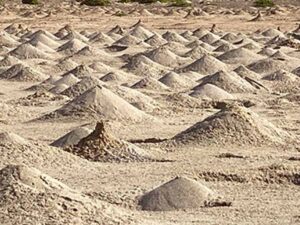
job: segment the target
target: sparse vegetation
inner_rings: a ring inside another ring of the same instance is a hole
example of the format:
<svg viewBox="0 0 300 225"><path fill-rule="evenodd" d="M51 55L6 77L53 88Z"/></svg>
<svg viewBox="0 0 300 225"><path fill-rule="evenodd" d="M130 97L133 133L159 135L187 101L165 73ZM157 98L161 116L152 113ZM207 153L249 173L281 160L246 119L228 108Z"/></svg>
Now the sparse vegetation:
<svg viewBox="0 0 300 225"><path fill-rule="evenodd" d="M172 6L177 7L187 7L191 6L191 3L186 1L187 0L175 0L171 2L174 2L170 5Z"/></svg>
<svg viewBox="0 0 300 225"><path fill-rule="evenodd" d="M274 4L273 0L256 0L255 2L255 6L258 7L271 7L275 6L275 2Z"/></svg>
<svg viewBox="0 0 300 225"><path fill-rule="evenodd" d="M28 4L35 5L39 4L39 1L37 0L22 0L23 5L24 4Z"/></svg>
<svg viewBox="0 0 300 225"><path fill-rule="evenodd" d="M110 3L110 0L85 0L80 4L90 6L105 6L110 5L111 1Z"/></svg>
<svg viewBox="0 0 300 225"><path fill-rule="evenodd" d="M169 3L171 5L169 6L178 7L186 7L191 6L191 3L190 3L185 0L121 0L122 3L126 3L135 2L142 4L149 4L157 2L165 3Z"/></svg>

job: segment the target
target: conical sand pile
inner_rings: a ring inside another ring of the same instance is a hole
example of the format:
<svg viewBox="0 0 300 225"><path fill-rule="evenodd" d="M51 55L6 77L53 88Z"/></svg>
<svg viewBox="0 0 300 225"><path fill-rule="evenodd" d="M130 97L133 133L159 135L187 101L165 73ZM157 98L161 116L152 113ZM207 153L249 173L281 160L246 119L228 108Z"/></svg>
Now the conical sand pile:
<svg viewBox="0 0 300 225"><path fill-rule="evenodd" d="M10 52L8 53L11 55L19 59L47 59L51 58L49 55L40 50L28 43L26 43L19 45L19 46Z"/></svg>
<svg viewBox="0 0 300 225"><path fill-rule="evenodd" d="M49 77L35 70L28 66L26 66L22 64L14 64L16 65L12 66L8 69L0 74L0 78L3 79L13 80L18 81L43 81Z"/></svg>
<svg viewBox="0 0 300 225"><path fill-rule="evenodd" d="M292 140L290 134L274 126L274 125L250 110L243 107L233 106L225 107L225 108L202 121L197 123L186 130L176 135L173 139L178 143L186 144L209 145L229 144L230 145L252 145L277 144L284 144Z"/></svg>
<svg viewBox="0 0 300 225"><path fill-rule="evenodd" d="M0 171L0 210L2 223L8 225L17 224L26 217L26 221L28 224L48 224L53 222L53 215L55 215L55 221L76 221L80 218L80 224L88 224L90 219L92 218L104 224L113 224L121 219L128 222L133 218L128 219L126 215L123 212L113 208L106 203L91 199L83 194L72 189L60 182L32 167L20 165L8 165ZM74 209L76 209L76 214L74 214ZM26 210L26 216L24 214Z"/></svg>
<svg viewBox="0 0 300 225"><path fill-rule="evenodd" d="M159 46L167 43L167 41L160 36L161 35L155 34L154 35L145 40L144 42L152 46L158 47Z"/></svg>
<svg viewBox="0 0 300 225"><path fill-rule="evenodd" d="M251 51L244 48L237 48L239 49L234 49L227 52L217 57L217 58L223 62L231 64L236 64L238 63L247 65L262 58L260 55L256 54Z"/></svg>
<svg viewBox="0 0 300 225"><path fill-rule="evenodd" d="M139 200L139 204L143 210L152 211L167 211L183 209L194 209L207 206L224 206L228 206L232 203L223 201L217 194L201 183L186 177L177 177L163 184L151 191L143 195Z"/></svg>
<svg viewBox="0 0 300 225"><path fill-rule="evenodd" d="M145 57L146 56L155 62L156 62L162 65L167 66L173 67L177 65L181 65L187 62L188 60L177 55L169 50L169 48L165 46L162 46L158 48L151 51L147 53L145 53Z"/></svg>
<svg viewBox="0 0 300 225"><path fill-rule="evenodd" d="M234 99L233 95L229 94L228 92L224 90L219 87L209 83L206 84L196 88L190 95L197 98L200 98L214 100L223 100Z"/></svg>
<svg viewBox="0 0 300 225"><path fill-rule="evenodd" d="M131 35L139 39L144 40L149 38L153 36L153 33L145 28L141 25L140 24L136 26L128 33Z"/></svg>
<svg viewBox="0 0 300 225"><path fill-rule="evenodd" d="M81 80L72 74L70 73L64 76L60 79L54 82L53 85L56 86L63 84L69 86L71 86L79 82Z"/></svg>
<svg viewBox="0 0 300 225"><path fill-rule="evenodd" d="M299 91L300 89L300 78L292 73L290 73L282 69L277 71L262 78L264 80L269 81L269 84L272 90L274 91L286 93L295 93Z"/></svg>
<svg viewBox="0 0 300 225"><path fill-rule="evenodd" d="M160 90L158 91L168 90L168 87L162 83L155 79L153 78L147 77L142 79L133 85L132 84L131 88L138 89L157 90L155 91Z"/></svg>
<svg viewBox="0 0 300 225"><path fill-rule="evenodd" d="M79 143L72 147L65 150L91 161L106 162L135 162L152 161L149 155L143 150L134 145L129 143L125 141L119 140L114 137L106 130L104 122L98 122L96 126L94 131L89 135L79 141Z"/></svg>
<svg viewBox="0 0 300 225"><path fill-rule="evenodd" d="M62 92L60 93L63 95L65 95L71 98L73 98L79 96L90 89L95 87L99 85L103 85L103 81L102 83L99 79L92 77L84 77L82 80L71 86Z"/></svg>
<svg viewBox="0 0 300 225"><path fill-rule="evenodd" d="M19 45L20 43L16 40L9 35L11 34L9 34L4 31L2 32L0 32L0 44L7 47L15 47Z"/></svg>
<svg viewBox="0 0 300 225"><path fill-rule="evenodd" d="M213 56L206 55L201 58L197 60L189 65L188 65L182 69L183 72L192 71L197 72L204 75L207 75L215 73L221 70L227 70L227 65L224 63L213 57Z"/></svg>
<svg viewBox="0 0 300 225"><path fill-rule="evenodd" d="M202 79L201 80L201 84L192 89L195 90L206 84L212 84L217 86L221 88L230 93L240 93L245 92L247 93L255 91L255 88L249 83L241 77L236 74L233 72L228 73L230 72L222 71L222 70L212 75L207 76Z"/></svg>
<svg viewBox="0 0 300 225"><path fill-rule="evenodd" d="M180 43L184 44L188 43L188 40L187 40L183 37L177 33L168 31L162 35L163 38L169 42L171 41Z"/></svg>
<svg viewBox="0 0 300 225"><path fill-rule="evenodd" d="M16 64L20 64L21 62L20 60L12 56L8 55L4 57L0 62L0 67L5 67L12 66Z"/></svg>
<svg viewBox="0 0 300 225"><path fill-rule="evenodd" d="M92 75L94 71L89 67L83 64L82 64L78 66L77 66L73 69L67 72L63 75L61 76L65 76L71 74L72 74L76 77L78 78L82 78L87 77Z"/></svg>
<svg viewBox="0 0 300 225"><path fill-rule="evenodd" d="M162 83L171 88L177 89L178 90L183 89L189 87L194 84L194 82L174 72L169 72L171 73L168 73L158 80Z"/></svg>
<svg viewBox="0 0 300 225"><path fill-rule="evenodd" d="M83 119L93 118L108 119L124 121L131 121L138 122L151 117L136 108L127 102L123 99L113 93L109 90L101 86L97 86L85 92L76 98L72 101L68 103L61 108L49 114L42 117L41 119L60 118L66 117L67 118L75 118L79 117Z"/></svg>
<svg viewBox="0 0 300 225"><path fill-rule="evenodd" d="M58 47L57 51L60 52L67 54L71 54L76 52L87 46L86 44L81 41L77 39L73 39L64 44L59 47Z"/></svg>

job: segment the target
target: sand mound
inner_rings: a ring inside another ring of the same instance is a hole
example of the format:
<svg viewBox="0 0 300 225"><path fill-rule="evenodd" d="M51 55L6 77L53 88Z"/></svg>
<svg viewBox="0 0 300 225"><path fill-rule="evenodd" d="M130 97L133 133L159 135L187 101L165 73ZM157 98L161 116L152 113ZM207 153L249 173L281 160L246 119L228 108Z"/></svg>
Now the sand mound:
<svg viewBox="0 0 300 225"><path fill-rule="evenodd" d="M49 91L43 91L39 90L34 93L27 96L19 99L16 101L18 105L29 106L45 106L50 104L56 101L62 100L66 100L67 98L63 96L58 95L51 93L52 88L49 93Z"/></svg>
<svg viewBox="0 0 300 225"><path fill-rule="evenodd" d="M232 50L235 50L236 48L235 46L229 43L225 43L221 45L214 50L214 52L225 52L224 54Z"/></svg>
<svg viewBox="0 0 300 225"><path fill-rule="evenodd" d="M173 32L168 31L162 35L163 38L169 42L178 42L182 44L187 44L189 41L177 33L175 32Z"/></svg>
<svg viewBox="0 0 300 225"><path fill-rule="evenodd" d="M281 69L283 69L288 70L287 65L284 61L272 59L273 58L269 58L265 59L259 60L247 66L247 68L248 68L253 71L260 74L269 74L277 71Z"/></svg>
<svg viewBox="0 0 300 225"><path fill-rule="evenodd" d="M82 80L71 86L62 92L60 93L63 95L65 95L71 98L73 98L79 96L85 92L86 91L99 85L103 85L103 81L102 83L99 79L92 77L84 77Z"/></svg>
<svg viewBox="0 0 300 225"><path fill-rule="evenodd" d="M141 76L154 77L156 78L160 76L168 70L167 68L160 64L155 62L143 55L139 54L131 58L130 61L125 65L122 68L127 70L128 72L132 72L133 74Z"/></svg>
<svg viewBox="0 0 300 225"><path fill-rule="evenodd" d="M50 92L57 95L69 88L70 87L66 84L62 83L57 85L56 85L49 90L49 92Z"/></svg>
<svg viewBox="0 0 300 225"><path fill-rule="evenodd" d="M111 72L110 72L100 78L100 80L108 84L112 84L114 85L119 84L119 85L123 84L127 83L125 84L131 83L132 85L132 82L136 82L137 79L139 79L139 77L137 77L131 74L123 72L122 70L117 70L119 71Z"/></svg>
<svg viewBox="0 0 300 225"><path fill-rule="evenodd" d="M235 69L234 70L235 73L244 78L247 77L251 78L252 79L260 79L261 76L258 74L250 70L246 67L243 65L240 66Z"/></svg>
<svg viewBox="0 0 300 225"><path fill-rule="evenodd" d="M125 141L119 140L112 136L107 130L103 122L98 122L94 130L91 134L84 138L79 141L79 143L72 147L64 149L74 154L81 157L91 161L104 162L137 162L152 161L149 155L145 151L130 143Z"/></svg>
<svg viewBox="0 0 300 225"><path fill-rule="evenodd" d="M94 73L93 69L92 69L89 67L83 64L76 66L75 68L69 71L62 75L63 77L67 75L72 74L76 77L78 78L82 78L90 76Z"/></svg>
<svg viewBox="0 0 300 225"><path fill-rule="evenodd" d="M220 39L219 36L216 35L210 32L206 34L200 38L200 41L205 42L203 43L211 44L215 42Z"/></svg>
<svg viewBox="0 0 300 225"><path fill-rule="evenodd" d="M111 45L115 45L126 46L136 45L140 44L142 42L141 39L135 37L129 34L126 35L118 40Z"/></svg>
<svg viewBox="0 0 300 225"><path fill-rule="evenodd" d="M34 43L40 42L45 45L53 49L54 49L58 48L60 44L46 35L45 33L41 32L39 33L38 33L34 35L32 35L31 40L30 38L29 43L33 44Z"/></svg>
<svg viewBox="0 0 300 225"><path fill-rule="evenodd" d="M239 48L228 51L217 57L220 60L225 63L232 64L239 64L237 63L244 64L249 64L262 58L260 55L256 54L251 51L244 48Z"/></svg>
<svg viewBox="0 0 300 225"><path fill-rule="evenodd" d="M194 31L193 30L193 35L199 38L200 38L209 33L209 30L206 29L202 27L197 29Z"/></svg>
<svg viewBox="0 0 300 225"><path fill-rule="evenodd" d="M150 45L153 46L157 47L167 43L167 41L158 34L154 34L154 35L150 37L144 41L145 43Z"/></svg>
<svg viewBox="0 0 300 225"><path fill-rule="evenodd" d="M121 219L125 221L127 220L124 213L113 208L105 203L93 200L72 189L60 182L32 167L20 165L8 165L0 171L0 205L1 219L2 223L10 225L17 224L26 217L26 222L30 224L48 224L53 222L53 216L58 221L63 221L68 224L80 223L81 224L89 224L91 217L95 221L105 224L114 224Z"/></svg>
<svg viewBox="0 0 300 225"><path fill-rule="evenodd" d="M159 104L153 99L149 96L144 94L139 91L138 90L123 86L119 86L113 89L114 93L115 93L124 99L137 108L143 111L150 112L152 112L158 109L159 109Z"/></svg>
<svg viewBox="0 0 300 225"><path fill-rule="evenodd" d="M0 43L2 46L11 47L15 47L19 45L20 43L10 36L11 35L5 32L6 31L1 31L0 34Z"/></svg>
<svg viewBox="0 0 300 225"><path fill-rule="evenodd" d="M130 32L129 30L129 34L141 40L144 40L149 38L153 36L153 33L152 32L148 30L144 27L141 25L140 24L136 25Z"/></svg>
<svg viewBox="0 0 300 225"><path fill-rule="evenodd" d="M42 119L54 118L69 117L91 118L102 119L102 118L115 120L128 121L141 121L144 119L150 118L151 117L139 110L127 102L123 99L113 93L109 90L101 86L97 86L85 92L76 98L72 101L68 103L61 108L41 118Z"/></svg>
<svg viewBox="0 0 300 225"><path fill-rule="evenodd" d="M63 85L71 86L79 82L81 80L77 78L77 77L70 73L71 74L68 74L64 76L60 79L54 82L53 85L56 86L64 84Z"/></svg>
<svg viewBox="0 0 300 225"><path fill-rule="evenodd" d="M204 85L202 85L195 90L190 94L193 97L200 98L214 100L221 100L234 99L234 97L226 91L212 84L208 83Z"/></svg>
<svg viewBox="0 0 300 225"><path fill-rule="evenodd" d="M62 52L66 54L72 54L76 52L77 52L83 48L87 46L86 44L81 41L77 39L73 39L64 44L59 47L58 47L57 51L60 52Z"/></svg>
<svg viewBox="0 0 300 225"><path fill-rule="evenodd" d="M125 34L125 30L121 27L118 25L116 26L109 31L108 34L115 34L124 35Z"/></svg>
<svg viewBox="0 0 300 225"><path fill-rule="evenodd" d="M200 58L204 56L209 54L209 52L207 50L200 46L197 46L193 48L189 51L184 54L185 57L189 57L195 60Z"/></svg>
<svg viewBox="0 0 300 225"><path fill-rule="evenodd" d="M260 52L259 50L258 54L265 56L271 56L276 53L276 50L273 49L268 47L263 48Z"/></svg>
<svg viewBox="0 0 300 225"><path fill-rule="evenodd" d="M51 146L59 147L63 147L62 148L78 144L79 141L87 136L93 131L89 129L84 127L80 127L71 131L58 139L52 143L51 142Z"/></svg>
<svg viewBox="0 0 300 225"><path fill-rule="evenodd" d="M20 64L21 62L20 60L12 56L8 55L4 57L0 62L0 67L7 67L12 66L16 64Z"/></svg>
<svg viewBox="0 0 300 225"><path fill-rule="evenodd" d="M43 81L49 77L35 70L28 66L26 66L22 64L14 64L16 65L12 66L8 69L0 74L0 78L3 79L13 80L18 81Z"/></svg>
<svg viewBox="0 0 300 225"><path fill-rule="evenodd" d="M25 145L30 144L28 143L30 142L25 139L14 133L10 132L2 132L4 133L0 133L0 140L1 144L18 145Z"/></svg>
<svg viewBox="0 0 300 225"><path fill-rule="evenodd" d="M111 45L114 41L114 39L113 39L104 33L102 32L98 32L100 33L96 33L96 34L91 36L89 40L92 43L97 43Z"/></svg>
<svg viewBox="0 0 300 225"><path fill-rule="evenodd" d="M161 78L159 80L160 82L169 87L175 89L182 89L187 88L194 84L194 82L174 72L169 72Z"/></svg>
<svg viewBox="0 0 300 225"><path fill-rule="evenodd" d="M187 44L186 47L190 48L194 48L200 46L203 42L197 39Z"/></svg>
<svg viewBox="0 0 300 225"><path fill-rule="evenodd" d="M276 29L272 28L270 28L266 30L261 33L261 35L268 37L283 36L285 35L280 31Z"/></svg>
<svg viewBox="0 0 300 225"><path fill-rule="evenodd" d="M66 59L59 60L57 64L55 65L58 69L59 70L64 72L69 71L73 69L78 66L78 64L72 60L68 58Z"/></svg>
<svg viewBox="0 0 300 225"><path fill-rule="evenodd" d="M51 58L50 56L37 48L28 43L26 43L19 45L19 46L10 52L8 53L11 55L19 59L47 59Z"/></svg>
<svg viewBox="0 0 300 225"><path fill-rule="evenodd" d="M144 78L139 81L131 86L131 88L138 89L143 89L161 91L170 89L167 86L155 79L150 77L145 77L147 78Z"/></svg>
<svg viewBox="0 0 300 225"><path fill-rule="evenodd" d="M300 78L292 73L290 73L286 71L281 69L262 78L264 80L266 80L270 82L271 89L274 91L286 93L290 93L292 92L294 93L299 91L300 89Z"/></svg>
<svg viewBox="0 0 300 225"><path fill-rule="evenodd" d="M176 142L186 144L209 145L227 144L236 145L251 145L276 144L283 144L287 141L291 141L291 136L286 132L274 126L274 125L250 110L242 107L235 106L225 107L225 108L202 121L197 123L186 130L178 134L173 138Z"/></svg>
<svg viewBox="0 0 300 225"><path fill-rule="evenodd" d="M199 182L185 177L177 177L163 184L151 191L143 195L139 200L139 204L143 210L152 211L168 211L182 209L193 209L208 206L221 206L223 202L219 196L207 187Z"/></svg>
<svg viewBox="0 0 300 225"><path fill-rule="evenodd" d="M234 43L239 40L239 39L238 35L237 35L233 33L229 32L230 33L227 33L221 37L221 39L227 41L231 43Z"/></svg>
<svg viewBox="0 0 300 225"><path fill-rule="evenodd" d="M165 66L174 67L177 65L181 65L187 62L187 59L181 57L170 51L168 47L164 46L161 46L147 53L145 53L145 56L158 63Z"/></svg>
<svg viewBox="0 0 300 225"><path fill-rule="evenodd" d="M182 72L192 71L197 72L204 75L207 75L215 73L221 70L227 70L227 65L220 61L214 57L212 56L206 55L201 58L197 60L189 65L188 65L182 69Z"/></svg>
<svg viewBox="0 0 300 225"><path fill-rule="evenodd" d="M69 33L60 39L63 40L71 40L76 39L86 43L88 42L88 38L87 38L83 35L82 35L79 33L73 30L72 30L68 32Z"/></svg>

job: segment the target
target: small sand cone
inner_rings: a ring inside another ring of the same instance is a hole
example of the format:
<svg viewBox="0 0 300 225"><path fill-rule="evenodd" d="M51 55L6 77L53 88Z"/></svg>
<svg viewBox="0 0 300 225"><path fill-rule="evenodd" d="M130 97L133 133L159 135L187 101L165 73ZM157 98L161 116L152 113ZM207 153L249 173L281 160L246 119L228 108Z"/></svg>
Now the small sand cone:
<svg viewBox="0 0 300 225"><path fill-rule="evenodd" d="M258 13L256 17L250 20L251 21L264 21L264 19L261 12L259 10Z"/></svg>

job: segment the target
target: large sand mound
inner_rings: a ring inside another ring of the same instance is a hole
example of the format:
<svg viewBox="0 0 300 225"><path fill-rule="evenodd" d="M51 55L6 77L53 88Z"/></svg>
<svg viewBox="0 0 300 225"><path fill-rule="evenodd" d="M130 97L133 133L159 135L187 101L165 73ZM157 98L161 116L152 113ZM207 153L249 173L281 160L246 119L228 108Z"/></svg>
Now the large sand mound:
<svg viewBox="0 0 300 225"><path fill-rule="evenodd" d="M135 162L152 161L151 157L143 150L136 146L130 143L125 141L119 140L111 135L107 130L103 121L97 123L95 130L91 134L86 137L82 139L74 146L65 149L76 155L91 161L106 162Z"/></svg>
<svg viewBox="0 0 300 225"><path fill-rule="evenodd" d="M193 88L193 90L197 90L206 84L212 84L230 93L240 93L247 92L245 93L254 92L255 88L249 83L244 79L233 72L220 71L216 73L205 77L200 80L201 81L200 85L197 86Z"/></svg>
<svg viewBox="0 0 300 225"><path fill-rule="evenodd" d="M208 83L204 85L202 85L191 93L190 95L197 98L200 98L214 100L221 100L234 99L234 96L222 89L212 84Z"/></svg>
<svg viewBox="0 0 300 225"><path fill-rule="evenodd" d="M227 65L224 63L215 58L215 57L207 55L204 55L203 57L188 65L182 69L180 69L184 72L191 71L197 72L204 75L207 75L215 73L221 70L227 70Z"/></svg>
<svg viewBox="0 0 300 225"><path fill-rule="evenodd" d="M15 64L0 74L0 79L5 79L19 81L43 81L49 77L35 70L28 66L26 66L23 64Z"/></svg>
<svg viewBox="0 0 300 225"><path fill-rule="evenodd" d="M89 225L91 218L98 223L107 224L116 224L119 219L126 220L126 216L121 210L115 209L103 202L93 200L74 190L69 187L34 168L20 165L8 165L0 171L0 217L3 224L11 225L18 224L26 218L26 223L31 224L48 224L53 223L53 220L58 221L62 221L55 224L72 224L77 223Z"/></svg>
<svg viewBox="0 0 300 225"><path fill-rule="evenodd" d="M139 204L143 210L152 211L168 211L182 209L193 209L208 206L214 206L221 205L226 202L220 200L219 196L207 187L199 182L185 177L177 177L143 195L139 200Z"/></svg>
<svg viewBox="0 0 300 225"><path fill-rule="evenodd" d="M291 141L291 136L286 132L278 128L249 109L236 106L225 107L225 108L202 121L197 123L186 130L176 135L173 139L177 142L200 145L216 145L220 144L241 145L251 145L274 144L283 144L287 141Z"/></svg>
<svg viewBox="0 0 300 225"><path fill-rule="evenodd" d="M47 59L51 58L50 55L47 54L35 47L28 43L26 43L19 45L19 46L10 52L8 53L11 55L19 59Z"/></svg>
<svg viewBox="0 0 300 225"><path fill-rule="evenodd" d="M71 98L73 98L79 96L90 89L95 87L99 85L103 85L103 81L102 83L99 79L92 77L85 77L80 81L71 86L67 89L60 93L63 95L65 95Z"/></svg>
<svg viewBox="0 0 300 225"><path fill-rule="evenodd" d="M141 121L144 119L150 118L151 117L139 110L109 90L101 86L97 86L90 89L74 99L74 100L68 103L61 108L53 112L42 117L42 119L68 117L66 118L79 117L84 119L91 118L102 118L115 120L128 121Z"/></svg>

